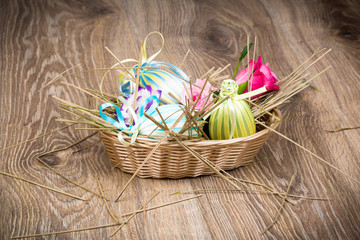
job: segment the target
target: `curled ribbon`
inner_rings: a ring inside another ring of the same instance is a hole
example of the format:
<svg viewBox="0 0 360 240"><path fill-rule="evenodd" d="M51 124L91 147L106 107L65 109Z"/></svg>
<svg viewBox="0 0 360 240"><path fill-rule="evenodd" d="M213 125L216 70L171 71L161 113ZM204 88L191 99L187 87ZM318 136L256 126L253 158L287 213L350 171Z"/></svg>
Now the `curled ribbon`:
<svg viewBox="0 0 360 240"><path fill-rule="evenodd" d="M127 147L134 143L139 133L139 127L146 119L144 115L144 111L146 106L149 102L154 101L151 106L146 112L149 116L159 105L159 101L158 97L153 95L147 98L141 105L139 109L139 118L132 107L123 97L119 96L118 98L128 109L134 121L134 124L130 126L126 126L123 116L119 107L111 103L105 103L99 106L99 111L100 117L114 126L120 130L118 134L118 139L123 145ZM102 111L109 107L114 107L119 121L117 121L107 115ZM126 141L123 136L123 132L128 133L131 138L130 143Z"/></svg>
<svg viewBox="0 0 360 240"><path fill-rule="evenodd" d="M135 66L135 68L139 66L140 65L140 67L145 67L150 64L154 60L157 55L159 55L162 50L164 46L165 41L163 36L160 32L154 31L147 35L141 47L141 59L140 63L137 60L138 65ZM146 46L147 39L153 34L157 34L161 37L162 43L161 42L161 47L158 51L148 58L147 59ZM136 85L133 81L124 79L126 75L124 74L120 74L119 77L120 86L119 87L120 92L126 96L127 96L132 92L135 90L135 85ZM127 72L133 77L136 77L132 74L134 73ZM130 61L128 62L133 62L133 59L126 59Z"/></svg>
<svg viewBox="0 0 360 240"><path fill-rule="evenodd" d="M144 62L149 62L153 61L154 58L160 53L164 46L164 42L165 42L163 35L160 32L154 31L150 33L149 33L145 39L142 46L142 57L141 64L146 63ZM162 44L160 49L154 54L151 57L147 58L146 57L146 42L149 37L154 33L159 34L162 40Z"/></svg>
<svg viewBox="0 0 360 240"><path fill-rule="evenodd" d="M150 63L162 50L164 46L165 41L163 36L160 32L154 31L147 35L141 47L141 62L140 60L141 65L146 62ZM159 34L161 38L162 42L161 48L158 51L148 58L145 56L147 56L146 51L146 43L147 39L153 34ZM119 61L112 66L111 66L109 70L106 71L101 80L100 89L100 93L103 94L102 87L104 81L106 77L110 72L113 69L125 63L133 62L134 63L139 63L137 60L133 59L124 59L126 60ZM130 80L127 80L130 82L126 82L125 87L120 84L120 92L127 96L131 93L131 90L133 90L135 84ZM123 71L119 70L121 74L119 76L119 82L122 83L124 79L129 73L127 70ZM131 89L128 88L130 87Z"/></svg>

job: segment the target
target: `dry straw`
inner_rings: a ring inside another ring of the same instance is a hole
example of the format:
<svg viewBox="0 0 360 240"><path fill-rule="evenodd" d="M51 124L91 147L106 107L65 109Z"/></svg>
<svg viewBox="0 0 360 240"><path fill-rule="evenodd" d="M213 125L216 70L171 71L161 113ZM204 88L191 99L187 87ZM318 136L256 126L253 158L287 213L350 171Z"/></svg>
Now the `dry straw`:
<svg viewBox="0 0 360 240"><path fill-rule="evenodd" d="M14 179L17 179L26 182L30 184L32 184L45 189L52 191L68 196L79 200L86 201L86 200L78 196L76 196L72 194L47 186L38 183L24 178L19 176L18 176L8 173L0 171L0 174L5 176L10 177Z"/></svg>
<svg viewBox="0 0 360 240"><path fill-rule="evenodd" d="M286 193L282 193L271 190L271 191L252 189L242 189L238 190L238 189L218 188L209 188L207 189L198 189L187 191L178 191L170 194L170 195L179 194L187 194L202 193L204 192L208 193L227 192L252 193L257 194L280 195L284 196L285 194ZM316 200L327 201L330 199L326 198L307 196L302 196L293 194L289 194L286 196L290 197L303 199L312 200ZM285 199L290 203L289 199Z"/></svg>
<svg viewBox="0 0 360 240"><path fill-rule="evenodd" d="M95 175L96 180L98 185L98 189L99 189L101 195L107 209L109 214L115 222L119 223L119 220L118 219L110 208L109 203L108 205L108 201L105 196L103 192L103 190L100 182L97 176Z"/></svg>
<svg viewBox="0 0 360 240"><path fill-rule="evenodd" d="M28 235L20 236L14 236L10 239L20 239L25 238L38 237L54 235L69 233L85 231L94 230L116 226L120 226L123 222L117 222L115 223L107 224L103 225L87 227L76 229L60 231L55 232L41 233ZM203 194L199 194L197 195L170 202L152 207L150 207L143 209L139 209L135 211L122 214L121 217L123 217L143 212L157 209L187 201L203 196Z"/></svg>
<svg viewBox="0 0 360 240"><path fill-rule="evenodd" d="M20 146L20 145L28 143L44 137L58 132L62 130L70 127L71 126L75 125L77 123L73 123L71 124L61 128L56 129L52 131L45 133L33 138L25 140L25 141L8 146L1 149L0 148L0 152L8 150L12 148Z"/></svg>
<svg viewBox="0 0 360 240"><path fill-rule="evenodd" d="M65 180L72 184L98 196L102 198L103 196L76 182L66 177L62 174L50 166L44 161L41 158L49 154L62 151L69 149L74 146L90 138L96 134L98 133L96 132L94 133L93 133L65 147L57 149L43 153L35 158L37 159L37 160L50 170L61 177Z"/></svg>
<svg viewBox="0 0 360 240"><path fill-rule="evenodd" d="M155 193L142 207L137 210L139 211L137 211L132 214L117 228L111 235L111 237L113 236L126 224L135 216L137 212L140 212L145 210L147 205L159 194L159 191Z"/></svg>
<svg viewBox="0 0 360 240"><path fill-rule="evenodd" d="M289 191L294 179L294 174L290 180L286 193L285 192L285 197L282 201L281 205L277 211L276 215L272 223L265 228L265 229L259 234L262 235L272 227L278 220L280 216L280 214L285 204L285 200L288 195Z"/></svg>

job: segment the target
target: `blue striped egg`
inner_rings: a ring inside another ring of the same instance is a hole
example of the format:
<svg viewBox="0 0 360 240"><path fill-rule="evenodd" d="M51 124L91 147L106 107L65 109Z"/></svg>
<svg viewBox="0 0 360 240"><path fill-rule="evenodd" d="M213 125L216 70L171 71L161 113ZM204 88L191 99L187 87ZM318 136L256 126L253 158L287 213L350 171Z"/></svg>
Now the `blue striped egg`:
<svg viewBox="0 0 360 240"><path fill-rule="evenodd" d="M168 94L171 93L179 99L181 99L181 94L184 88L183 85L184 82L187 86L189 81L189 77L179 68L169 63L162 62L156 61L149 62L151 63L146 62L141 65L141 67L150 67L140 69L139 83L143 87L150 85L154 89L162 91L161 102L168 104L175 104L180 103ZM136 73L137 69L134 69L129 73L136 78Z"/></svg>
<svg viewBox="0 0 360 240"><path fill-rule="evenodd" d="M183 113L183 111L180 104L170 104L166 105L162 105L158 107L158 109L165 121L169 129L170 129ZM139 135L150 135L150 137L162 137L165 132L161 129L156 126L150 119L146 118L139 126ZM181 120L176 126L173 131L179 133L186 122L186 117L184 116ZM163 124L161 118L156 110L149 115L156 119L159 123ZM195 129L193 127L192 132L193 137L198 135ZM188 136L189 134L189 129L182 134Z"/></svg>

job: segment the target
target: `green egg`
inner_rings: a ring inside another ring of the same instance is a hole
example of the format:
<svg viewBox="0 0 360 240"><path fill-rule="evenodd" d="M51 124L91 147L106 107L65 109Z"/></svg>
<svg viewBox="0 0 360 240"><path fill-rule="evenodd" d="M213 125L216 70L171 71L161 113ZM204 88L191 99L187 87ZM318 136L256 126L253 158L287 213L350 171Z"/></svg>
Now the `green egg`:
<svg viewBox="0 0 360 240"><path fill-rule="evenodd" d="M248 104L245 100L237 100L231 97L221 104L220 107L211 114L209 122L209 130L210 138L214 140L223 140L235 138L244 137L254 134L256 131L256 127L254 117L252 112ZM233 80L225 80L223 84L221 97L225 97L228 93L235 96L235 91L230 89L236 88L233 85Z"/></svg>

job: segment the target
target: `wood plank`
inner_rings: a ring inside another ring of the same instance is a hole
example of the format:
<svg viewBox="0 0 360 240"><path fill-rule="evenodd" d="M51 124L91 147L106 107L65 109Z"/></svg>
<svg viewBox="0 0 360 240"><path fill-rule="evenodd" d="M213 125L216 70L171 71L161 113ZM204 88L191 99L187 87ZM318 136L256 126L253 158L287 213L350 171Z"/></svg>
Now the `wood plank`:
<svg viewBox="0 0 360 240"><path fill-rule="evenodd" d="M103 72L80 72L80 69L91 69L111 66L117 61L104 49L105 45L120 59L137 58L141 42L149 32L156 30L163 33L167 45L158 58L178 65L189 48L190 53L182 69L195 78L210 68L233 64L225 73L231 74L246 40L246 32L252 39L257 36L257 51L281 79L308 57L318 47L333 48L332 52L308 72L313 74L330 65L334 68L313 83L322 93L309 89L300 94L301 99L281 109L284 116L294 116L280 125L279 131L312 151L359 181L360 129L335 132L325 131L360 126L359 43L360 5L355 1L249 1L174 1L105 1L1 1L0 6L0 95L1 99L0 128L0 149L37 136L63 126L55 118L64 114L50 95L54 95L81 104L89 103L86 95L58 82L45 87L46 83L68 68L82 64L69 72L76 72L76 76L66 76L60 80L75 84L97 86ZM268 239L360 239L360 222L359 185L320 163L316 159L274 133L258 154L257 159L268 159L229 172L234 176L263 183L281 192L286 191L291 176L295 174L295 180L290 190L290 194L324 197L331 201L315 201L291 198L295 205L286 204L278 222L262 237ZM36 159L39 154L68 145L87 135L86 131L77 131L72 127L32 142L0 152L0 170L14 174L86 198L87 202L77 200L0 175L0 239L8 239L14 236L65 230L112 223L103 200L67 182L40 164ZM231 192L207 192L203 197L137 215L115 235L115 239L260 239L259 233L271 223L282 200L272 195ZM72 152L96 141L95 137L68 150L50 155L42 159L65 176L95 191L97 187L95 175L99 177L107 198L114 199L131 176L113 168L101 142L77 154ZM117 216L137 209L159 189L161 194L151 202L150 206L166 203L191 195L168 195L174 192L210 188L229 188L228 184L216 177L206 176L192 179L169 180L143 179L135 178L119 203L110 202L110 207ZM45 239L109 239L115 227L96 230L45 237ZM154 53L159 47L159 39L149 40L148 51Z"/></svg>

